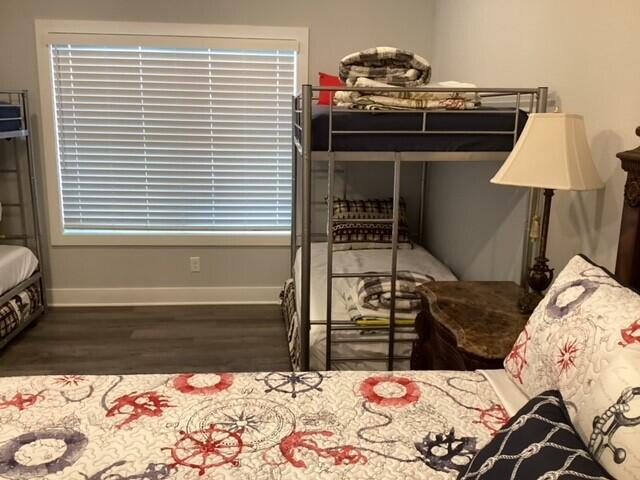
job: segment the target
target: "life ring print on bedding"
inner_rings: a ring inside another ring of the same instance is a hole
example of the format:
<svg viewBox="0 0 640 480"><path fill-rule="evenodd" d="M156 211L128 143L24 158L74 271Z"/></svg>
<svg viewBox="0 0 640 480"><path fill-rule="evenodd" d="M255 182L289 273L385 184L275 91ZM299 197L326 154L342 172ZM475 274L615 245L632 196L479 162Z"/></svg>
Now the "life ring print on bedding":
<svg viewBox="0 0 640 480"><path fill-rule="evenodd" d="M72 465L79 459L88 443L87 437L83 434L74 430L62 429L50 429L25 433L10 440L0 447L0 477L15 480L29 480L60 472Z"/></svg>
<svg viewBox="0 0 640 480"><path fill-rule="evenodd" d="M580 279L568 283L561 286L556 292L552 294L546 308L547 313L555 319L559 319L564 317L592 296L599 287L599 283L585 279Z"/></svg>
<svg viewBox="0 0 640 480"><path fill-rule="evenodd" d="M233 383L233 375L230 373L224 373L220 372L212 375L181 374L174 378L173 383L174 388L183 394L192 395L212 395L228 389Z"/></svg>
<svg viewBox="0 0 640 480"><path fill-rule="evenodd" d="M370 402L383 406L392 406L397 407L406 406L415 403L420 397L420 390L417 384L409 378L389 375L371 376L364 380L360 387L360 392L363 397Z"/></svg>

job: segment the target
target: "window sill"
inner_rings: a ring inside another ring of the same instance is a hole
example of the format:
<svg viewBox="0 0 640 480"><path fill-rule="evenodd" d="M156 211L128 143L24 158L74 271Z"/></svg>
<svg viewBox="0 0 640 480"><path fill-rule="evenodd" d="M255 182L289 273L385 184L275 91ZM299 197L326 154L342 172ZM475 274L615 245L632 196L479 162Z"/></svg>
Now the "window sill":
<svg viewBox="0 0 640 480"><path fill-rule="evenodd" d="M55 232L51 240L51 246L179 246L289 246L291 235L289 231L239 232L159 232L121 231L115 232L81 231L66 231L62 233Z"/></svg>

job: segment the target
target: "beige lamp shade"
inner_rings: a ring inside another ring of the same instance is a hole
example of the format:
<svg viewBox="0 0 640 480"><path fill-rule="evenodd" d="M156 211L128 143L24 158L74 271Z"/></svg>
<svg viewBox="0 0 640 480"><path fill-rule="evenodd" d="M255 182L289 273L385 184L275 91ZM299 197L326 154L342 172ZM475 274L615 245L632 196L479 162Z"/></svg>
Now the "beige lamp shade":
<svg viewBox="0 0 640 480"><path fill-rule="evenodd" d="M593 162L586 135L583 117L575 114L557 113L538 113L530 115L523 131L510 155L490 182L497 184L563 190L590 190L602 188L604 185Z"/></svg>

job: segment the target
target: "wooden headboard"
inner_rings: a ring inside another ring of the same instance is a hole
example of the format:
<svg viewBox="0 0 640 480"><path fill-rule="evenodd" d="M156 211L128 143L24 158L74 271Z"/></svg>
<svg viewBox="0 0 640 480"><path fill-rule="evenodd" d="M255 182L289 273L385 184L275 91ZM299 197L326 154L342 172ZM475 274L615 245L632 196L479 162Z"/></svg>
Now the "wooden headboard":
<svg viewBox="0 0 640 480"><path fill-rule="evenodd" d="M616 276L627 286L640 290L640 147L620 153L616 156L621 160L623 170L627 171L627 177L624 192L624 202L616 265ZM640 126L635 132L640 138Z"/></svg>

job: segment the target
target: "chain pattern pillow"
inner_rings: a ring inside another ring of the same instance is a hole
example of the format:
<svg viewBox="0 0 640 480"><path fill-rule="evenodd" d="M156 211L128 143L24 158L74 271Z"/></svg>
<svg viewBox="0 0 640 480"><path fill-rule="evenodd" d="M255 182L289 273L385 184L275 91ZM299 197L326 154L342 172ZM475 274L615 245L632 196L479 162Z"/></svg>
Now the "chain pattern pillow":
<svg viewBox="0 0 640 480"><path fill-rule="evenodd" d="M640 351L640 295L622 286L606 271L581 256L576 256L563 269L544 298L536 308L504 362L504 367L514 381L530 398L545 390L558 389L567 403L573 419L576 404L589 396L600 373L618 356L631 351Z"/></svg>
<svg viewBox="0 0 640 480"><path fill-rule="evenodd" d="M576 432L561 397L559 391L548 391L530 400L494 437L483 449L478 452L458 478L460 480L530 480L575 479L606 480L610 478L600 465L594 461Z"/></svg>
<svg viewBox="0 0 640 480"><path fill-rule="evenodd" d="M339 222L335 223L332 230L334 249L338 250L384 248L390 248L392 241L392 224L388 223L376 222L375 220L392 218L393 212L393 199L385 199L351 200L336 198L333 203L333 217L340 220L361 219L371 219L371 223L347 223ZM411 248L406 212L406 203L401 199L398 237L398 241L402 248Z"/></svg>

